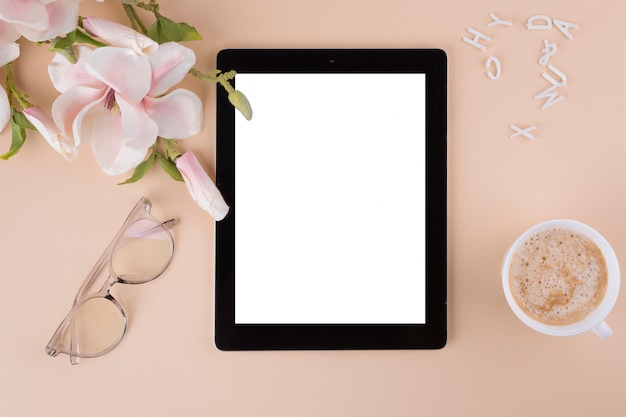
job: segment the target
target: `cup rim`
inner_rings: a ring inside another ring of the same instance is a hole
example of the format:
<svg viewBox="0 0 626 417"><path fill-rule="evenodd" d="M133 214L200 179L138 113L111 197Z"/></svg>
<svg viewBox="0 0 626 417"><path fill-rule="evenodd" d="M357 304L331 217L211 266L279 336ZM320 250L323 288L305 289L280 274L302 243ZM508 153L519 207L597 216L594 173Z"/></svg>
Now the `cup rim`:
<svg viewBox="0 0 626 417"><path fill-rule="evenodd" d="M507 302L514 313L523 323L537 331L548 335L565 336L579 334L598 326L608 315L614 306L619 292L620 282L620 270L616 254L607 240L597 231L590 226L579 221L568 219L553 219L536 224L529 228L518 237L508 249L503 261L501 273L503 288ZM583 319L577 322L565 325L550 325L536 320L525 313L519 306L513 297L509 283L509 269L511 260L518 247L531 235L553 227L566 228L585 235L594 241L601 250L607 265L608 280L606 294L600 304L588 315Z"/></svg>

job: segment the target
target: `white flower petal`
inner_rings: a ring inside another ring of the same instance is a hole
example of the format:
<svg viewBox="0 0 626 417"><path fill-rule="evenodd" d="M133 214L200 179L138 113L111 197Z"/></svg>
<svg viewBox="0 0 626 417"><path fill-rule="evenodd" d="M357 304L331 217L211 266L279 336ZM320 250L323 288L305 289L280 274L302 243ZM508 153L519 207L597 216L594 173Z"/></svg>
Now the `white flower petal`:
<svg viewBox="0 0 626 417"><path fill-rule="evenodd" d="M141 107L128 102L119 96L116 101L119 106L119 111L112 111L105 108L101 103L89 107L78 115L75 126L81 137L89 137L96 160L104 172L110 175L118 175L133 169L144 159L148 150L155 142L157 135L157 126L145 113Z"/></svg>
<svg viewBox="0 0 626 417"><path fill-rule="evenodd" d="M196 134L201 130L203 122L203 117L202 104L199 98L193 93L185 89L178 89L160 98L145 97L144 102L145 110L149 115L158 125L158 132L159 136L170 139L184 139L192 136Z"/></svg>
<svg viewBox="0 0 626 417"><path fill-rule="evenodd" d="M93 51L87 60L86 67L87 71L94 77L108 85L127 99L135 103L139 103L146 95L150 89L151 83L151 69L150 64L147 58L137 55L128 49L112 47L102 47Z"/></svg>
<svg viewBox="0 0 626 417"><path fill-rule="evenodd" d="M18 43L9 43L7 44L0 44L0 67L1 67L13 61L19 57L20 53L20 49Z"/></svg>
<svg viewBox="0 0 626 417"><path fill-rule="evenodd" d="M24 109L24 115L35 127L53 149L64 157L67 161L74 161L78 153L77 149L73 141L69 140L62 136L60 131L53 121L51 117L46 114L40 107L35 106Z"/></svg>
<svg viewBox="0 0 626 417"><path fill-rule="evenodd" d="M52 115L55 125L59 127L63 136L74 142L77 147L86 139L74 133L74 124L79 114L87 108L99 103L103 107L104 100L108 89L96 89L88 87L78 86L69 89L58 97L53 103L52 108Z"/></svg>
<svg viewBox="0 0 626 417"><path fill-rule="evenodd" d="M133 30L127 26L95 17L85 17L83 20L83 27L90 33L101 38L111 45L119 47L132 49L137 55L151 55L158 47L158 43L147 37Z"/></svg>
<svg viewBox="0 0 626 417"><path fill-rule="evenodd" d="M74 30L78 24L79 8L78 0L57 0L49 3L45 6L46 16L46 25L43 29L38 25L16 23L16 27L21 34L26 38L35 42L45 41L70 32Z"/></svg>
<svg viewBox="0 0 626 417"><path fill-rule="evenodd" d="M78 24L79 10L79 0L58 0L48 4L46 7L49 15L49 26L46 32L41 34L42 41L52 39L60 35L66 34L75 30Z"/></svg>
<svg viewBox="0 0 626 417"><path fill-rule="evenodd" d="M170 88L183 80L195 63L196 59L194 52L190 49L183 46L175 42L169 42L161 45L150 57L150 62L152 69L152 86L149 95L154 97L162 95Z"/></svg>
<svg viewBox="0 0 626 417"><path fill-rule="evenodd" d="M48 13L45 6L36 0L4 0L0 2L0 19L10 23L18 24L24 27L28 27L32 30L36 30L41 31L46 30L49 24L48 17Z"/></svg>
<svg viewBox="0 0 626 417"><path fill-rule="evenodd" d="M9 103L7 93L1 85L0 88L0 131L4 129L8 123L11 117L11 111Z"/></svg>
<svg viewBox="0 0 626 417"><path fill-rule="evenodd" d="M87 111L81 119L81 135L86 135L90 136L92 148L96 161L104 172L110 175L118 175L131 169L142 161L145 157L145 153L125 146L122 137L122 124L121 115L115 115L101 106L96 106Z"/></svg>
<svg viewBox="0 0 626 417"><path fill-rule="evenodd" d="M2 20L0 20L0 43L11 43L16 41L21 36L19 32L15 29L15 25Z"/></svg>
<svg viewBox="0 0 626 417"><path fill-rule="evenodd" d="M56 53L48 66L48 73L53 86L60 92L65 92L70 88L76 86L83 86L95 88L104 88L104 83L91 75L86 68L86 62L93 50L85 46L80 45L74 48L78 59L76 63L71 63L61 54Z"/></svg>
<svg viewBox="0 0 626 417"><path fill-rule="evenodd" d="M147 151L155 142L159 133L157 124L147 113L142 105L136 105L124 99L123 97L117 96L116 100L119 107L123 122L122 126L125 145L143 151L144 155Z"/></svg>

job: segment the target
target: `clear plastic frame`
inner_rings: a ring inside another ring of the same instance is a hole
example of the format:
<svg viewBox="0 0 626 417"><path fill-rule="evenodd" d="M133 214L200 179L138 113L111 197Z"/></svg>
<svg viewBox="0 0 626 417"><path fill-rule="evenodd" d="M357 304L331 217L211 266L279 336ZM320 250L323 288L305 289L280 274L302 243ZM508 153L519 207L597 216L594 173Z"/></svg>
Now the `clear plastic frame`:
<svg viewBox="0 0 626 417"><path fill-rule="evenodd" d="M46 347L46 353L54 357L61 353L69 355L73 365L79 363L79 358L88 358L100 356L110 351L118 345L125 333L127 325L127 316L122 306L111 294L111 289L116 283L129 284L142 284L157 278L168 266L173 256L174 242L170 229L176 223L175 218L161 223L153 217L150 212L152 206L149 199L142 197L131 212L120 230L98 260L76 294L72 308L54 334Z"/></svg>

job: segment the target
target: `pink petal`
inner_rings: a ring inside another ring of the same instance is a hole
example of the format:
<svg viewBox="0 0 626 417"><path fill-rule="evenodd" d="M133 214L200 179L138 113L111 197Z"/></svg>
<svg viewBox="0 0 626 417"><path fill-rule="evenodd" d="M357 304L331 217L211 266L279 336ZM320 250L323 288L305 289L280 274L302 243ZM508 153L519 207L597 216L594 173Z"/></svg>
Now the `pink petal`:
<svg viewBox="0 0 626 417"><path fill-rule="evenodd" d="M20 37L20 33L16 30L14 25L10 23L0 20L0 43L11 43L16 41Z"/></svg>
<svg viewBox="0 0 626 417"><path fill-rule="evenodd" d="M146 154L132 149L127 149L124 145L122 134L122 122L121 115L112 113L103 106L99 105L92 107L77 118L77 128L80 132L81 136L89 136L91 141L92 148L96 161L104 172L110 175L116 175L126 171L141 161Z"/></svg>
<svg viewBox="0 0 626 417"><path fill-rule="evenodd" d="M74 30L78 23L79 7L78 0L57 0L48 3L45 8L46 14L46 26L42 29L29 24L25 24L17 23L16 27L23 36L28 39L36 42L45 41L70 32Z"/></svg>
<svg viewBox="0 0 626 417"><path fill-rule="evenodd" d="M86 62L92 51L90 48L83 46L77 46L75 49L78 61L72 65L62 54L55 54L48 67L48 73L54 87L60 92L64 92L74 86L83 86L95 88L104 88L104 83L89 74L86 68Z"/></svg>
<svg viewBox="0 0 626 417"><path fill-rule="evenodd" d="M199 98L193 92L183 89L178 89L160 98L145 97L144 102L145 109L148 114L158 125L158 133L161 137L170 139L174 138L179 139L184 139L196 134L201 130L203 121L203 115L202 104Z"/></svg>
<svg viewBox="0 0 626 417"><path fill-rule="evenodd" d="M158 48L158 44L149 38L133 30L127 26L116 23L95 17L85 17L83 20L83 27L90 33L101 38L111 45L119 47L132 49L137 55L150 55Z"/></svg>
<svg viewBox="0 0 626 417"><path fill-rule="evenodd" d="M152 87L148 95L155 97L163 94L170 88L183 80L195 63L196 59L194 52L190 49L183 46L175 42L169 42L161 45L150 57L150 61L152 69Z"/></svg>
<svg viewBox="0 0 626 417"><path fill-rule="evenodd" d="M116 101L119 106L119 111L108 110L100 103L87 109L79 114L75 123L75 128L79 133L81 137L89 137L96 160L104 172L110 175L117 175L129 171L138 165L145 157L148 150L156 141L157 133L157 126L145 113L141 107L128 102L121 97L117 97Z"/></svg>
<svg viewBox="0 0 626 417"><path fill-rule="evenodd" d="M93 51L89 58L87 59L86 68L91 75L109 86L129 100L135 103L139 103L146 95L150 89L151 79L151 69L150 64L147 58L136 55L132 50L113 47L102 47Z"/></svg>
<svg viewBox="0 0 626 417"><path fill-rule="evenodd" d="M58 0L50 3L46 6L49 16L49 26L43 40L47 40L55 38L57 36L66 34L73 31L78 26L79 6L79 0Z"/></svg>
<svg viewBox="0 0 626 417"><path fill-rule="evenodd" d="M65 139L58 128L54 123L51 117L46 114L40 107L35 106L24 109L24 115L35 127L53 149L57 152L64 156L65 160L72 161L77 157L77 150L73 141Z"/></svg>
<svg viewBox="0 0 626 417"><path fill-rule="evenodd" d="M20 53L20 49L18 43L8 43L6 44L0 44L0 67L1 67L13 61L19 57Z"/></svg>
<svg viewBox="0 0 626 417"><path fill-rule="evenodd" d="M8 123L11 117L11 111L6 91L0 85L0 131L4 129Z"/></svg>
<svg viewBox="0 0 626 417"><path fill-rule="evenodd" d="M117 96L117 103L119 106L123 122L122 126L125 144L136 149L143 150L144 156L147 151L156 141L158 134L158 125L147 113L142 105L136 105L124 99L123 97Z"/></svg>
<svg viewBox="0 0 626 417"><path fill-rule="evenodd" d="M0 2L0 19L10 23L19 24L30 28L33 30L37 30L41 31L46 30L49 24L48 21L48 12L46 11L46 7L36 0L4 0Z"/></svg>
<svg viewBox="0 0 626 417"><path fill-rule="evenodd" d="M183 155L176 159L176 164L183 177L188 190L193 199L200 207L208 212L218 221L223 219L230 210L219 190L204 170L193 153L187 150Z"/></svg>
<svg viewBox="0 0 626 417"><path fill-rule="evenodd" d="M75 144L75 146L79 146L83 139L80 135L76 135L74 131L74 122L81 111L95 103L103 103L108 89L98 89L80 86L76 86L69 89L58 97L53 103L52 108L52 116L55 123L61 131L61 134L67 138L71 138Z"/></svg>

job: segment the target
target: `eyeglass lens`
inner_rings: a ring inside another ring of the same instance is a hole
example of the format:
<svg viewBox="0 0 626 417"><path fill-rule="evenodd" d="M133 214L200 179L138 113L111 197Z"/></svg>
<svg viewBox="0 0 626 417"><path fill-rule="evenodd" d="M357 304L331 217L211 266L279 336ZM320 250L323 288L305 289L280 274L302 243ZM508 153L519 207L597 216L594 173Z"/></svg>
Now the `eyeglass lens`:
<svg viewBox="0 0 626 417"><path fill-rule="evenodd" d="M137 284L149 281L160 275L170 262L173 252L173 243L170 233L160 224L148 219L141 219L130 225L118 242L111 256L109 273L120 282ZM123 336L126 325L126 318L122 308L116 300L108 292L85 299L77 306L68 326L64 329L62 337L63 343L73 352L82 356L95 356L104 353L117 345Z"/></svg>
<svg viewBox="0 0 626 417"><path fill-rule="evenodd" d="M173 252L172 237L164 227L150 220L143 219L132 224L125 233L113 252L111 259L111 273L115 273L122 282L135 283L150 281L162 273L169 263Z"/></svg>
<svg viewBox="0 0 626 417"><path fill-rule="evenodd" d="M124 332L126 325L126 318L115 301L105 297L95 297L88 299L81 303L75 311L69 324L65 329L62 338L63 344L75 352L87 356L105 352L117 344Z"/></svg>

